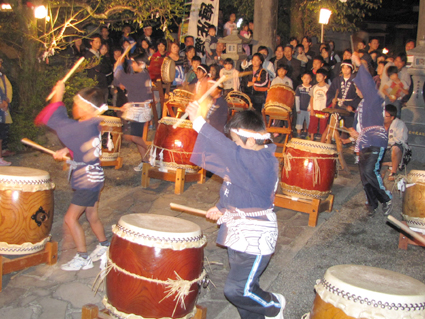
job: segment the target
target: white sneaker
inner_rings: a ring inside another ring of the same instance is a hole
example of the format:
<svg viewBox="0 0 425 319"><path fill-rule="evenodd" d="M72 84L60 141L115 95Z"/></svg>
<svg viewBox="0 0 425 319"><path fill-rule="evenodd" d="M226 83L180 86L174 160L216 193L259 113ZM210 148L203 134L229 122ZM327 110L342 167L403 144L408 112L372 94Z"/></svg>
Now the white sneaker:
<svg viewBox="0 0 425 319"><path fill-rule="evenodd" d="M9 166L13 163L4 160L1 156L0 158L0 166Z"/></svg>
<svg viewBox="0 0 425 319"><path fill-rule="evenodd" d="M286 301L284 296L280 294L276 293L273 293L274 296L278 299L281 306L279 313L275 316L273 317L269 317L265 316L265 319L284 319L283 312L286 305Z"/></svg>
<svg viewBox="0 0 425 319"><path fill-rule="evenodd" d="M72 260L65 264L61 265L61 269L65 271L77 271L81 269L85 270L90 269L94 267L93 264L92 259L89 257L85 259L77 254L76 255Z"/></svg>
<svg viewBox="0 0 425 319"><path fill-rule="evenodd" d="M94 262L95 262L101 259L104 254L106 254L107 249L108 251L109 246L103 246L100 244L99 243L90 255L91 260Z"/></svg>
<svg viewBox="0 0 425 319"><path fill-rule="evenodd" d="M144 162L141 162L139 165L133 168L134 170L140 172L138 171L142 171L143 166Z"/></svg>

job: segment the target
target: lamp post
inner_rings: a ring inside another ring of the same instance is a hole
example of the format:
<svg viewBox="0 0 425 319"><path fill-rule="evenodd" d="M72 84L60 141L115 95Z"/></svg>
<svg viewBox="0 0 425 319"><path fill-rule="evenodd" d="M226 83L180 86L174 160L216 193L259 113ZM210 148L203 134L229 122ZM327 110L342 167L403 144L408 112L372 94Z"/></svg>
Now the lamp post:
<svg viewBox="0 0 425 319"><path fill-rule="evenodd" d="M324 41L324 25L329 23L329 20L332 12L330 10L323 8L321 8L320 11L319 22L321 25L321 43L325 42Z"/></svg>

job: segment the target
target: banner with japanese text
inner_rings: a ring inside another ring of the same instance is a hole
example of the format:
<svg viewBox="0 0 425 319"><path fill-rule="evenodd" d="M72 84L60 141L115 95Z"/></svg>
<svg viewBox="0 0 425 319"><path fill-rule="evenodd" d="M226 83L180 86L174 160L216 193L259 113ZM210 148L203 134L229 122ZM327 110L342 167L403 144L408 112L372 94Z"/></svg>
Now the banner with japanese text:
<svg viewBox="0 0 425 319"><path fill-rule="evenodd" d="M218 23L219 11L219 0L193 0L191 1L186 1L185 5L189 6L189 2L191 2L191 6L190 13L189 17L183 22L181 34L181 38L184 39L185 36L190 35L194 37L195 41L195 48L197 52L205 52L205 40L208 35L208 30L210 26L214 26L217 28Z"/></svg>

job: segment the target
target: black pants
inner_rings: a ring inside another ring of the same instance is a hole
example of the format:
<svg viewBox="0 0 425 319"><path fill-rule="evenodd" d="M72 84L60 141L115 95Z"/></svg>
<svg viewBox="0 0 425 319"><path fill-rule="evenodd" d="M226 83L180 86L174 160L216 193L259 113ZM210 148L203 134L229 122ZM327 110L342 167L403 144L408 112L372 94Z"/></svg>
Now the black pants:
<svg viewBox="0 0 425 319"><path fill-rule="evenodd" d="M372 146L364 149L360 151L359 158L359 168L362 184L366 194L369 205L372 209L376 209L378 206L378 201L382 203L388 202L392 198L391 193L387 190L383 184L382 178L380 174L381 163L385 152L385 148L381 147L376 147Z"/></svg>
<svg viewBox="0 0 425 319"><path fill-rule="evenodd" d="M232 304L236 306L242 319L263 319L266 317L274 317L280 312L280 304L276 297L272 294L263 290L259 286L259 278L269 263L271 255L251 255L237 251L228 248L228 254L230 267L230 271L225 284L224 291L225 296Z"/></svg>

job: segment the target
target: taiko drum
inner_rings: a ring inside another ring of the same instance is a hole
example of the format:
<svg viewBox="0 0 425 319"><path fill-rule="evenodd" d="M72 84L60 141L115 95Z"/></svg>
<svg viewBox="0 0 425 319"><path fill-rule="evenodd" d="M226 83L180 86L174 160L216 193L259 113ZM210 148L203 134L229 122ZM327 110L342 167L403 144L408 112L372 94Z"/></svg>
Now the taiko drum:
<svg viewBox="0 0 425 319"><path fill-rule="evenodd" d="M53 192L55 185L51 182L49 173L45 171L31 168L7 166L9 167L0 167L0 254L18 255L29 254L43 250L47 241L49 240L49 234L52 226L54 210L54 201Z"/></svg>
<svg viewBox="0 0 425 319"><path fill-rule="evenodd" d="M163 167L167 169L172 169L183 168L188 171L195 171L199 170L199 167L195 166L190 160L198 134L192 127L192 122L187 120L181 121L175 129L172 125L178 123L180 119L167 117L162 119L158 122L158 126L152 146L151 151L151 159L154 158L156 166Z"/></svg>
<svg viewBox="0 0 425 319"><path fill-rule="evenodd" d="M328 269L323 277L315 287L316 295L311 312L306 318L313 319L346 319L351 318L374 319L378 318L393 319L416 319L425 318L425 285L420 281L393 271L373 267L356 265L337 265Z"/></svg>
<svg viewBox="0 0 425 319"><path fill-rule="evenodd" d="M105 116L99 116L102 120L100 124L101 130L102 144L102 153L100 157L100 162L105 162L116 161L120 154L121 145L122 139L122 123L121 119L117 117Z"/></svg>
<svg viewBox="0 0 425 319"><path fill-rule="evenodd" d="M420 229L425 230L425 171L419 170L411 170L407 177L407 182L414 185L407 187L405 191L403 196L402 215L408 226L412 228L416 228Z"/></svg>
<svg viewBox="0 0 425 319"><path fill-rule="evenodd" d="M284 157L284 164L281 176L281 187L284 194L291 196L307 198L326 199L330 192L332 187L336 170L337 151L335 145L300 139L293 138L287 145Z"/></svg>
<svg viewBox="0 0 425 319"><path fill-rule="evenodd" d="M132 314L146 318L180 318L191 315L195 310L199 287L203 274L203 248L206 243L206 239L198 225L182 219L167 216L148 214L129 214L121 217L117 225L113 226L113 235L109 251L109 258L108 265L111 269L106 278L107 296L103 301L106 307L115 315ZM191 282L188 295L182 297L183 305L178 300L175 293L167 297L168 286L164 284L152 282L146 279L157 280L164 282L171 280L181 280Z"/></svg>
<svg viewBox="0 0 425 319"><path fill-rule="evenodd" d="M266 97L265 107L270 106L276 106L284 108L286 111L291 112L293 108L295 99L295 92L289 87L285 85L281 84L277 84L270 87L267 93L267 99Z"/></svg>

